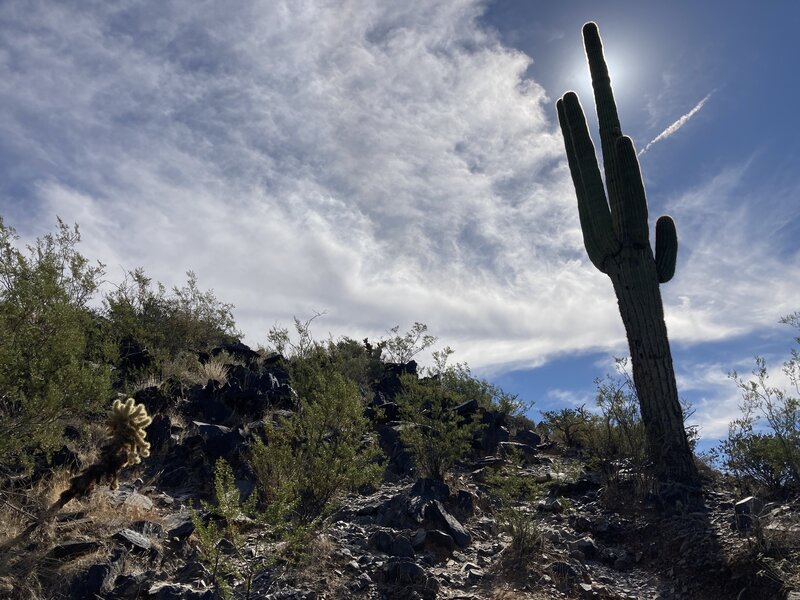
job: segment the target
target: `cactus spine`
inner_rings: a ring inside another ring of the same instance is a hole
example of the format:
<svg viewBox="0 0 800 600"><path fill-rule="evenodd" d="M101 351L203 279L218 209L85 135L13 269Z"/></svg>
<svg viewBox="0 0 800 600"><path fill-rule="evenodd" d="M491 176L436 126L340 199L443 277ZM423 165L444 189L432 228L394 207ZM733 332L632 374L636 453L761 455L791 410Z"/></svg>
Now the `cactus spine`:
<svg viewBox="0 0 800 600"><path fill-rule="evenodd" d="M659 217L656 226L655 256L650 246L646 196L633 141L622 133L597 25L590 22L583 26L584 44L590 69L598 117L605 176L604 185L582 107L575 92L567 92L557 103L558 118L564 139L568 162L578 201L578 210L585 246L591 262L611 279L626 332L632 360L634 382L640 403L650 456L659 481L692 484L697 481L697 472L684 428L665 322L659 284L669 281L674 274L677 251L677 236L673 220L667 216Z"/></svg>

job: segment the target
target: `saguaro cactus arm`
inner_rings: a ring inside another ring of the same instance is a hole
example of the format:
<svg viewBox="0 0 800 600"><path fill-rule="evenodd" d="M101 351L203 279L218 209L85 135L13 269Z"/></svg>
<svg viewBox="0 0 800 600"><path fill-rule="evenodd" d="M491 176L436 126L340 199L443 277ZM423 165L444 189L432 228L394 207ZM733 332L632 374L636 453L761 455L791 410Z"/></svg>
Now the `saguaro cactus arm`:
<svg viewBox="0 0 800 600"><path fill-rule="evenodd" d="M665 215L660 217L657 221L656 226L656 235L655 258L659 283L664 283L668 281L673 277L675 269L678 244L676 230L674 222L671 217Z"/></svg>
<svg viewBox="0 0 800 600"><path fill-rule="evenodd" d="M579 216L585 244L589 258L600 271L606 272L605 262L611 256L616 254L620 248L619 242L613 231L612 222L594 147L589 134L584 113L576 94L569 92L557 103L558 118L562 129L569 166L576 192L578 203Z"/></svg>

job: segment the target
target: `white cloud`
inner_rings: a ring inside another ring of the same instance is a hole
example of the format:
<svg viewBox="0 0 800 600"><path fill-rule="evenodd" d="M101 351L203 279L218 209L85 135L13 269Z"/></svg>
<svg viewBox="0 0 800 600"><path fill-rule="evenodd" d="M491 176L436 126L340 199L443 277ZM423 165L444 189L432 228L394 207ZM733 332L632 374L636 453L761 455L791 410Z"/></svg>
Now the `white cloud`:
<svg viewBox="0 0 800 600"><path fill-rule="evenodd" d="M696 114L702 109L713 93L713 90L701 100L688 112L679 118L649 142L643 149L639 151L638 156L640 156L647 152L653 145L673 135L681 128Z"/></svg>
<svg viewBox="0 0 800 600"><path fill-rule="evenodd" d="M152 3L123 8L102 4L4 6L6 50L1 66L4 113L0 124L15 153L33 166L35 221L21 225L33 235L45 231L56 215L81 223L87 254L101 258L114 271L141 265L153 278L176 284L189 267L222 298L237 304L237 316L251 343L260 340L270 324L321 309L329 312L320 326L338 333L381 333L394 324L424 320L447 342L474 341L464 353L473 363L534 362L542 355L577 344L598 344L621 329L613 319L613 297L583 306L608 286L584 258L562 146L543 88L522 77L531 59L502 45L475 24L481 2L459 1L433 4L423 2L389 6L381 2L315 3L244 3L234 12L194 3ZM4 212L21 213L19 206L4 199ZM565 335L566 324L580 325Z"/></svg>
<svg viewBox="0 0 800 600"><path fill-rule="evenodd" d="M797 222L800 213L795 200L800 189L793 183L786 187L762 179L755 191L748 183L755 157L742 164L724 169L701 184L667 201L666 206L676 220L679 242L678 263L674 280L661 288L667 306L667 322L671 338L686 343L724 339L759 329L775 328L779 317L797 310L796 299L800 294L800 254L793 239L787 239L783 229L788 223Z"/></svg>
<svg viewBox="0 0 800 600"><path fill-rule="evenodd" d="M379 336L392 326L421 320L474 367L534 366L557 353L624 347L624 334L610 283L585 257L572 188L551 101L537 82L523 78L531 59L503 45L475 21L485 4L477 0L390 3L364 0L327 4L309 1L239 2L235 11L220 4L154 0L131 4L30 2L0 4L0 174L20 192L0 198L0 212L29 239L52 229L57 214L82 226L85 254L107 263L111 279L136 266L169 285L180 283L189 268L223 300L235 303L237 320L249 343L263 341L270 325L325 310L328 316L315 324L320 333ZM719 227L693 222L679 269L677 292L667 298L672 340L727 335L738 328L737 301L768 302L764 293L730 295L723 284L698 291L691 286L718 272L712 237ZM781 262L773 261L757 282L771 277ZM688 317L674 309L689 298ZM729 268L742 268L728 248Z"/></svg>

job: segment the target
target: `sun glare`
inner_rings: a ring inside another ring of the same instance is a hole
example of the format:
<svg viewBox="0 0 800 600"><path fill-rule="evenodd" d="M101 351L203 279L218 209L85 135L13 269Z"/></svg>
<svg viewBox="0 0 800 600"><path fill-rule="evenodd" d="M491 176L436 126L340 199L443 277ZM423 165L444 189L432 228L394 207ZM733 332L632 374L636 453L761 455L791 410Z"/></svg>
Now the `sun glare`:
<svg viewBox="0 0 800 600"><path fill-rule="evenodd" d="M605 57L608 68L612 86L617 103L624 102L631 90L632 84L636 79L636 75L639 58L617 48L609 50L605 48ZM593 105L593 91L588 66L585 55L581 54L574 62L569 70L573 89L580 98L585 110L588 110L588 106Z"/></svg>

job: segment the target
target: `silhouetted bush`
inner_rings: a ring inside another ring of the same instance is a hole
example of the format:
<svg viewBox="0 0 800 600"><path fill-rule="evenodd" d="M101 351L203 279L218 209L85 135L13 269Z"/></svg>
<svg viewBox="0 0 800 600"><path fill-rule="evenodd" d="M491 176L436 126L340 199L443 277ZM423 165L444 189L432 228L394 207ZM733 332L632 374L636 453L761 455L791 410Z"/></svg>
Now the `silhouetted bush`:
<svg viewBox="0 0 800 600"><path fill-rule="evenodd" d="M752 379L744 380L735 371L730 374L742 394L741 408L742 416L730 423L728 438L722 442L718 450L724 466L732 472L758 487L763 487L767 492L780 493L800 490L800 399L784 389L770 384L768 370L764 358L757 357ZM783 365L783 372L796 392L800 392L800 354L797 349L793 349L790 357ZM800 312L782 318L781 322L800 329ZM796 337L795 341L800 344L800 337Z"/></svg>

